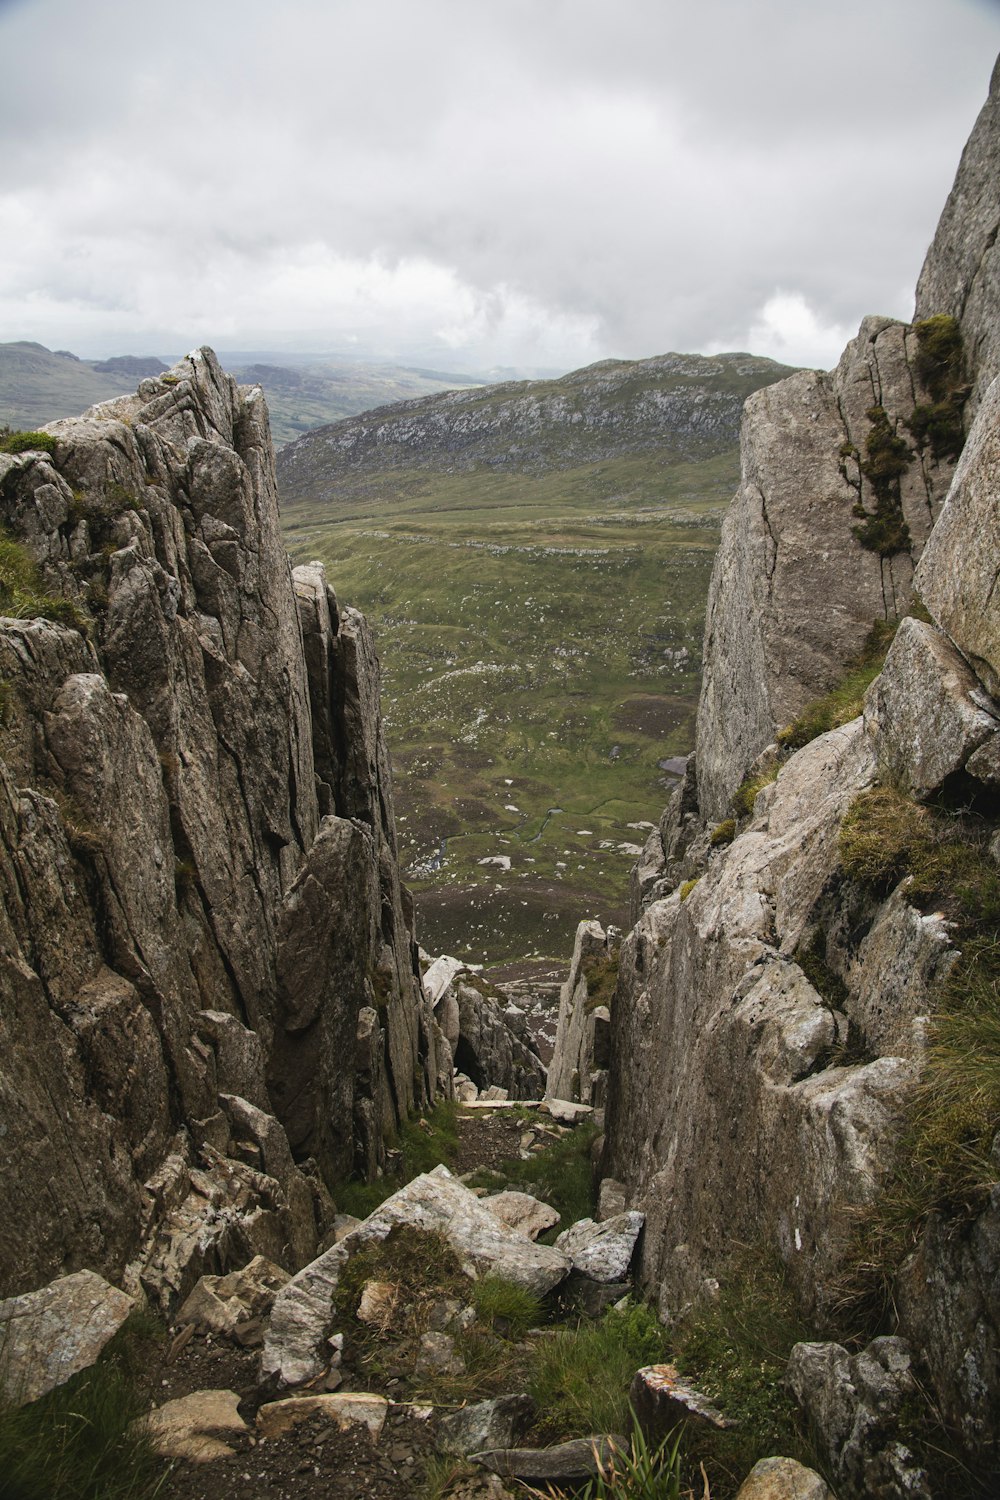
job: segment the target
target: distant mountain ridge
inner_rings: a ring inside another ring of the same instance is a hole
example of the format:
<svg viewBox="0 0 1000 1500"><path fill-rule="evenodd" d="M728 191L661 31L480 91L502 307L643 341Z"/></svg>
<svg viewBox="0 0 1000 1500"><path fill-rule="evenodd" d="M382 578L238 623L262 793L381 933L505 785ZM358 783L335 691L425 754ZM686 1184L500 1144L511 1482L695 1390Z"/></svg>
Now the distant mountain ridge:
<svg viewBox="0 0 1000 1500"><path fill-rule="evenodd" d="M277 447L310 429L381 404L476 383L475 376L320 356L304 358L290 353L287 365L248 355L230 356L225 365L240 384L261 384L267 397L273 441ZM102 360L86 360L67 350L51 351L38 342L24 341L0 344L0 425L32 430L133 391L139 380L162 374L169 366L157 356L121 355Z"/></svg>
<svg viewBox="0 0 1000 1500"><path fill-rule="evenodd" d="M508 382L428 396L379 408L307 433L284 449L278 459L279 481L285 500L327 500L365 492L375 476L392 471L420 469L450 473L476 469L542 473L656 449L680 461L709 457L737 444L742 403L753 391L784 378L792 371L772 360L741 353L706 356L671 353L639 361L605 360L553 380Z"/></svg>

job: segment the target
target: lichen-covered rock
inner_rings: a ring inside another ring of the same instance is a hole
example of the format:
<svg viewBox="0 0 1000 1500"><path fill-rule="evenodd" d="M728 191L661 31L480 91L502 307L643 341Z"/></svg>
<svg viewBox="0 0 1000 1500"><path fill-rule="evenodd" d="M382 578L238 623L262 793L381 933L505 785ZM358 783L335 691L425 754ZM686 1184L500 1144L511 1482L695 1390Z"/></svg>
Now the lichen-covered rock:
<svg viewBox="0 0 1000 1500"><path fill-rule="evenodd" d="M920 319L943 313L959 320L972 387L966 415L973 417L989 385L1000 372L1000 333L995 312L1000 299L1000 248L997 244L997 229L1000 222L1000 180L997 173L997 156L1000 149L1000 60L994 67L988 96L964 150L953 185L922 268L917 287L915 318Z"/></svg>
<svg viewBox="0 0 1000 1500"><path fill-rule="evenodd" d="M970 1451L991 1457L995 1468L1000 1458L1000 1306L996 1294L1000 1252L1000 1188L994 1187L982 1212L970 1223L951 1225L936 1214L930 1218L919 1245L903 1266L896 1288L901 1328L932 1374L935 1393L946 1421L954 1431L960 1432ZM1000 1138L994 1141L993 1157L1000 1167Z"/></svg>
<svg viewBox="0 0 1000 1500"><path fill-rule="evenodd" d="M511 1394L464 1407L443 1417L438 1424L437 1444L445 1452L461 1456L484 1451L511 1448L526 1429L535 1411L535 1403L528 1395Z"/></svg>
<svg viewBox="0 0 1000 1500"><path fill-rule="evenodd" d="M903 1403L917 1393L909 1348L902 1338L878 1337L855 1357L837 1343L799 1343L793 1348L788 1365L788 1382L827 1454L838 1492L846 1500L866 1500L872 1496L911 1496L918 1500L931 1500L929 1481L898 1433Z"/></svg>
<svg viewBox="0 0 1000 1500"><path fill-rule="evenodd" d="M644 1215L635 1211L628 1211L616 1217L597 1222L587 1219L577 1221L556 1238L555 1247L569 1259L574 1270L600 1283L620 1283L627 1277L637 1240L644 1223Z"/></svg>
<svg viewBox="0 0 1000 1500"><path fill-rule="evenodd" d="M481 1199L484 1206L509 1228L533 1241L542 1233L558 1224L561 1215L549 1205L528 1193L511 1190L507 1190Z"/></svg>
<svg viewBox="0 0 1000 1500"><path fill-rule="evenodd" d="M369 631L356 613L339 608L316 565L294 586L281 542L266 408L260 391L240 389L203 350L127 397L52 426L55 451L6 457L0 468L0 518L34 560L64 622L0 621L0 671L7 686L0 736L0 1093L7 1130L0 1155L0 1183L8 1209L0 1229L0 1290L25 1290L61 1269L87 1265L146 1283L158 1299L182 1294L199 1275L227 1270L226 1256L263 1251L291 1266L314 1252L323 1191L309 1188L292 1161L311 1156L326 1179L378 1165L384 1135L432 1086L428 1013L419 991L410 922L396 864L390 776L379 714L377 664ZM180 1128L191 1144L185 1170L203 1174L202 1208L229 1205L235 1217L199 1235L179 1196L168 1204L155 1186ZM365 1074L352 1074L361 1010L368 1004L383 1018ZM240 1134L218 1100L225 1093L273 1122ZM218 1164L235 1149L233 1169Z"/></svg>
<svg viewBox="0 0 1000 1500"><path fill-rule="evenodd" d="M1000 728L1000 710L991 713L983 705L988 702L978 679L941 631L909 617L901 622L882 671L867 695L865 709L866 726L881 765L893 781L923 799L940 790L951 776L962 770L973 753Z"/></svg>
<svg viewBox="0 0 1000 1500"><path fill-rule="evenodd" d="M441 956L423 976L424 992L433 1008L441 1039L450 1052L450 1066L476 1087L472 1099L489 1090L503 1090L499 1097L538 1098L545 1086L546 1070L537 1055L514 1029L505 1011L505 1000L465 965L448 956Z"/></svg>
<svg viewBox="0 0 1000 1500"><path fill-rule="evenodd" d="M761 750L814 698L831 688L863 645L874 621L901 615L910 602L913 568L941 508L955 464L920 448L904 423L914 409L919 382L915 372L916 340L909 326L883 318L867 318L833 373L803 372L754 394L746 403L741 434L741 485L726 516L710 589L705 636L703 678L697 725L698 797L702 817L715 823L729 815L731 798ZM910 542L885 556L863 547L856 534L861 514L874 514L879 501L864 470L874 408L881 409L908 457L899 479L899 517L905 524Z"/></svg>
<svg viewBox="0 0 1000 1500"><path fill-rule="evenodd" d="M843 969L851 987L835 1007L817 991L795 958L821 924L831 880L837 878L839 824L852 799L870 784L877 766L861 720L817 739L791 759L758 800L758 816L741 837L716 855L690 894L652 903L623 945L613 1021L616 1066L608 1111L604 1171L626 1185L629 1203L646 1211L640 1278L660 1295L662 1311L676 1314L717 1273L729 1242L764 1243L782 1259L805 1304L821 1304L845 1252L853 1206L873 1200L892 1168L899 1105L917 1075L912 1023L931 1008L927 993L911 970L884 972L879 945L859 953L864 926L844 938ZM856 1035L869 1049L869 1060L843 1065L837 1055ZM883 1015L884 1050L863 1029L877 1008ZM906 1040L905 1056L894 1048L897 1038ZM925 964L928 985L937 970Z"/></svg>
<svg viewBox="0 0 1000 1500"><path fill-rule="evenodd" d="M617 959L617 933L608 934L597 920L586 920L578 925L568 977L561 989L556 1038L545 1086L546 1095L551 1098L588 1104L592 1101L595 1071L607 1067L607 1037L610 1015L608 1004L601 1004L602 992L591 995L591 984L600 979L608 1000L614 987L613 969ZM599 1005L604 1014L597 1015Z"/></svg>
<svg viewBox="0 0 1000 1500"><path fill-rule="evenodd" d="M35 1292L0 1301L0 1393L5 1404L16 1406L36 1400L92 1365L135 1308L134 1300L91 1271L82 1271L60 1278Z"/></svg>
<svg viewBox="0 0 1000 1500"><path fill-rule="evenodd" d="M997 538L1000 534L1000 378L987 391L966 442L944 510L917 573L916 585L934 620L963 654L989 693L1000 697L1000 618L995 589L1000 560Z"/></svg>
<svg viewBox="0 0 1000 1500"><path fill-rule="evenodd" d="M736 1500L835 1500L821 1475L792 1459L781 1457L770 1457L761 1460L756 1464L739 1490Z"/></svg>

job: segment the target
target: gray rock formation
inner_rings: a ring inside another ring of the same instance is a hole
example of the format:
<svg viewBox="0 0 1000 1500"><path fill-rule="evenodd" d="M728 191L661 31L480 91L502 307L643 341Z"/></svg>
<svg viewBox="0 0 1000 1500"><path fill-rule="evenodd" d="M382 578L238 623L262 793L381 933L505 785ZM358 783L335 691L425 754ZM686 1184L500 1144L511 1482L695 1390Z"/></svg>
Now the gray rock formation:
<svg viewBox="0 0 1000 1500"><path fill-rule="evenodd" d="M503 995L457 961L446 956L438 958L424 977L425 993L432 1004L441 1040L449 1054L448 1070L455 1069L479 1089L499 1088L512 1098L537 1099L545 1089L546 1069L527 1041L513 1029Z"/></svg>
<svg viewBox="0 0 1000 1500"><path fill-rule="evenodd" d="M917 341L912 327L886 318L867 318L833 373L802 372L752 395L745 406L741 434L741 485L725 520L708 600L702 686L697 725L699 807L704 818L715 823L729 815L731 798L758 755L810 700L828 690L842 675L845 663L860 651L874 622L904 614L912 595L913 569L943 503L954 467L953 460L921 447L905 425L922 393L916 366ZM856 534L862 512L873 516L880 505L873 478L866 474L874 408L884 410L891 435L902 442L906 457L898 483L898 511L908 530L909 544L886 556L862 546Z"/></svg>
<svg viewBox="0 0 1000 1500"><path fill-rule="evenodd" d="M609 1061L611 1013L609 1003L613 994L618 956L617 932L608 935L598 921L588 920L578 925L568 977L561 990L555 1045L548 1071L546 1093L551 1099L603 1104L604 1081Z"/></svg>
<svg viewBox="0 0 1000 1500"><path fill-rule="evenodd" d="M903 1403L915 1396L917 1388L912 1369L911 1352L903 1339L882 1337L853 1357L840 1345L829 1343L798 1343L791 1352L787 1379L825 1450L839 1494L846 1500L866 1500L872 1496L911 1496L918 1500L932 1500L929 1481L898 1434Z"/></svg>
<svg viewBox="0 0 1000 1500"><path fill-rule="evenodd" d="M1000 640L996 605L1000 382L988 385L998 323L995 235L1000 125L994 88L964 161L921 285L920 315L945 313L960 320L977 409L957 464L918 445L906 422L922 400L913 329L869 318L832 376L801 374L751 397L743 423L743 481L725 526L710 600L696 764L645 850L633 891L637 921L623 943L612 1020L612 1059L604 1171L622 1185L615 1196L647 1214L639 1275L668 1320L711 1292L727 1269L727 1245L742 1244L780 1263L804 1310L822 1323L832 1312L858 1223L891 1180L904 1148L907 1102L923 1066L928 1024L957 957L953 930L940 912L919 910L907 880L881 897L849 880L840 851L840 827L852 800L882 777L925 801L943 794L975 803L994 852L1000 764ZM912 1253L895 1271L894 1312L931 1402L963 1440L976 1472L995 1463L1000 1414L998 1189L959 1221L931 1213ZM812 1413L821 1388L830 1395L823 1423L839 1453L838 1494L899 1496L927 1492L890 1419L885 1341L864 1356L826 1351L801 1363L800 1398ZM741 777L770 756L775 731L839 676L873 620L896 614L908 598L914 580L931 618L903 622L879 680L869 690L863 717L816 739L785 761L732 843L709 850L706 825L724 817ZM872 474L861 474L875 404L887 414L877 439L897 469L899 515L908 527L910 547L883 557L858 545L854 507L877 511ZM952 274L961 280L951 301L933 304Z"/></svg>
<svg viewBox="0 0 1000 1500"><path fill-rule="evenodd" d="M957 319L962 331L972 389L965 416L971 420L993 379L1000 373L1000 330L995 313L1000 300L1000 251L996 243L1000 220L1000 179L997 172L997 142L1000 137L1000 59L993 70L989 95L965 148L955 180L924 263L917 286L915 320L943 312Z"/></svg>
<svg viewBox="0 0 1000 1500"><path fill-rule="evenodd" d="M14 1292L81 1264L118 1276L138 1252L135 1276L168 1301L239 1254L262 1252L292 1268L313 1251L328 1184L353 1166L378 1162L384 1130L427 1091L428 1016L419 990L409 921L396 867L391 789L379 715L377 665L364 621L338 606L318 566L301 570L295 585L281 545L267 412L259 391L238 388L205 349L129 396L52 425L55 452L0 457L0 511L7 531L38 566L43 618L0 621L0 991L0 1079L5 1125L0 1175L8 1211L0 1228L0 1287ZM211 1203L231 1206L200 1239L196 1219ZM364 1009L378 1020L357 1042Z"/></svg>

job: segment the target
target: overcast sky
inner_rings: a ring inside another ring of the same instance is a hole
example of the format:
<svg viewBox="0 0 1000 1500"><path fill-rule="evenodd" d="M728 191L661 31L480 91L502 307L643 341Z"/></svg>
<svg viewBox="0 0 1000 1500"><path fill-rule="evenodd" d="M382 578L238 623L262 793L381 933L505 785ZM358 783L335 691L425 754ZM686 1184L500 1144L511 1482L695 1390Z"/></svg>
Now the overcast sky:
<svg viewBox="0 0 1000 1500"><path fill-rule="evenodd" d="M86 355L182 352L190 347L346 350L444 367L573 367L601 357L748 348L793 362L830 366L867 311L910 317L915 279L1000 49L1000 0L402 0L85 0L0 0L0 341L31 339Z"/></svg>

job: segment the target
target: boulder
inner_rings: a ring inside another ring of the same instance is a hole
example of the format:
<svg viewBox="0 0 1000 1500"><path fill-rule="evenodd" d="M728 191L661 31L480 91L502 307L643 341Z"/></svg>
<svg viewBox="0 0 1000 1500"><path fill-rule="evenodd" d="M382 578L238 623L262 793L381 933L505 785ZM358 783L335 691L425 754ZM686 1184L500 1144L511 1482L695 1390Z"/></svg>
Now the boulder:
<svg viewBox="0 0 1000 1500"><path fill-rule="evenodd" d="M376 1442L383 1430L389 1406L387 1399L370 1393L345 1392L301 1395L269 1403L259 1408L256 1420L260 1436L269 1440L280 1438L302 1423L317 1417L330 1421L342 1430L363 1427Z"/></svg>
<svg viewBox="0 0 1000 1500"><path fill-rule="evenodd" d="M326 1362L322 1346L331 1324L335 1293L343 1267L355 1252L373 1241L382 1241L398 1224L443 1236L455 1251L467 1275L496 1274L542 1296L567 1275L570 1261L556 1249L534 1243L507 1227L442 1166L420 1176L391 1196L352 1233L293 1277L277 1296L263 1354L263 1374L278 1376L285 1384L298 1384L322 1372Z"/></svg>
<svg viewBox="0 0 1000 1500"><path fill-rule="evenodd" d="M736 1500L836 1500L820 1475L792 1459L781 1457L771 1457L760 1460L754 1467L738 1492Z"/></svg>
<svg viewBox="0 0 1000 1500"><path fill-rule="evenodd" d="M503 1478L513 1478L532 1483L557 1482L582 1483L598 1473L598 1458L606 1466L616 1452L627 1451L627 1441L619 1436L591 1436L541 1449L506 1448L475 1453L469 1456L477 1463Z"/></svg>
<svg viewBox="0 0 1000 1500"><path fill-rule="evenodd" d="M588 979L596 965L603 970L613 961L614 945L603 927L596 920L586 920L578 924L568 976L561 989L556 1038L545 1086L546 1096L554 1100L590 1103L589 1086L590 1075L595 1069L595 1023Z"/></svg>
<svg viewBox="0 0 1000 1500"><path fill-rule="evenodd" d="M462 1456L485 1451L511 1448L529 1423L536 1407L531 1397L521 1394L512 1394L466 1406L441 1418L437 1430L437 1444L444 1452Z"/></svg>
<svg viewBox="0 0 1000 1500"><path fill-rule="evenodd" d="M0 1391L5 1402L18 1405L32 1402L92 1365L135 1308L134 1300L91 1271L82 1271L60 1278L37 1291L0 1301Z"/></svg>
<svg viewBox="0 0 1000 1500"><path fill-rule="evenodd" d="M289 1273L262 1256L256 1256L241 1270L222 1276L205 1275L201 1277L175 1317L175 1323L180 1326L190 1323L200 1330L226 1336L233 1336L241 1326L253 1319L262 1318L269 1312L277 1293L289 1278Z"/></svg>
<svg viewBox="0 0 1000 1500"><path fill-rule="evenodd" d="M882 766L894 783L925 799L939 790L1000 727L1000 719L982 705L988 702L968 664L940 631L911 617L901 622L880 676L868 691L865 706L865 727Z"/></svg>
<svg viewBox="0 0 1000 1500"><path fill-rule="evenodd" d="M628 1211L615 1217L601 1222L585 1219L575 1223L557 1237L555 1245L571 1262L573 1269L600 1283L621 1283L627 1276L637 1240L644 1224L644 1215L637 1211Z"/></svg>
<svg viewBox="0 0 1000 1500"><path fill-rule="evenodd" d="M480 1199L484 1206L509 1228L533 1241L542 1233L558 1224L560 1220L560 1214L549 1205L527 1193L512 1190L508 1190Z"/></svg>
<svg viewBox="0 0 1000 1500"><path fill-rule="evenodd" d="M442 1331L429 1331L421 1334L415 1368L417 1376L432 1380L438 1377L456 1376L464 1373L466 1366L457 1349L454 1336Z"/></svg>
<svg viewBox="0 0 1000 1500"><path fill-rule="evenodd" d="M709 1399L681 1376L675 1366L668 1364L658 1364L642 1368L634 1374L629 1393L630 1404L643 1430L652 1442L659 1442L681 1422L722 1430L734 1427L736 1423L723 1415Z"/></svg>
<svg viewBox="0 0 1000 1500"><path fill-rule="evenodd" d="M912 1372L910 1348L901 1338L884 1337L875 1340L854 1357L835 1343L801 1343L794 1346L788 1364L787 1377L789 1385L828 1456L834 1480L843 1500L865 1500L868 1496L884 1494L911 1496L931 1500L929 1481L898 1434L903 1405L918 1389Z"/></svg>
<svg viewBox="0 0 1000 1500"><path fill-rule="evenodd" d="M168 1402L151 1412L141 1420L156 1452L165 1459L205 1463L232 1456L235 1451L231 1444L247 1437L248 1429L237 1409L239 1398L232 1390L200 1390Z"/></svg>

